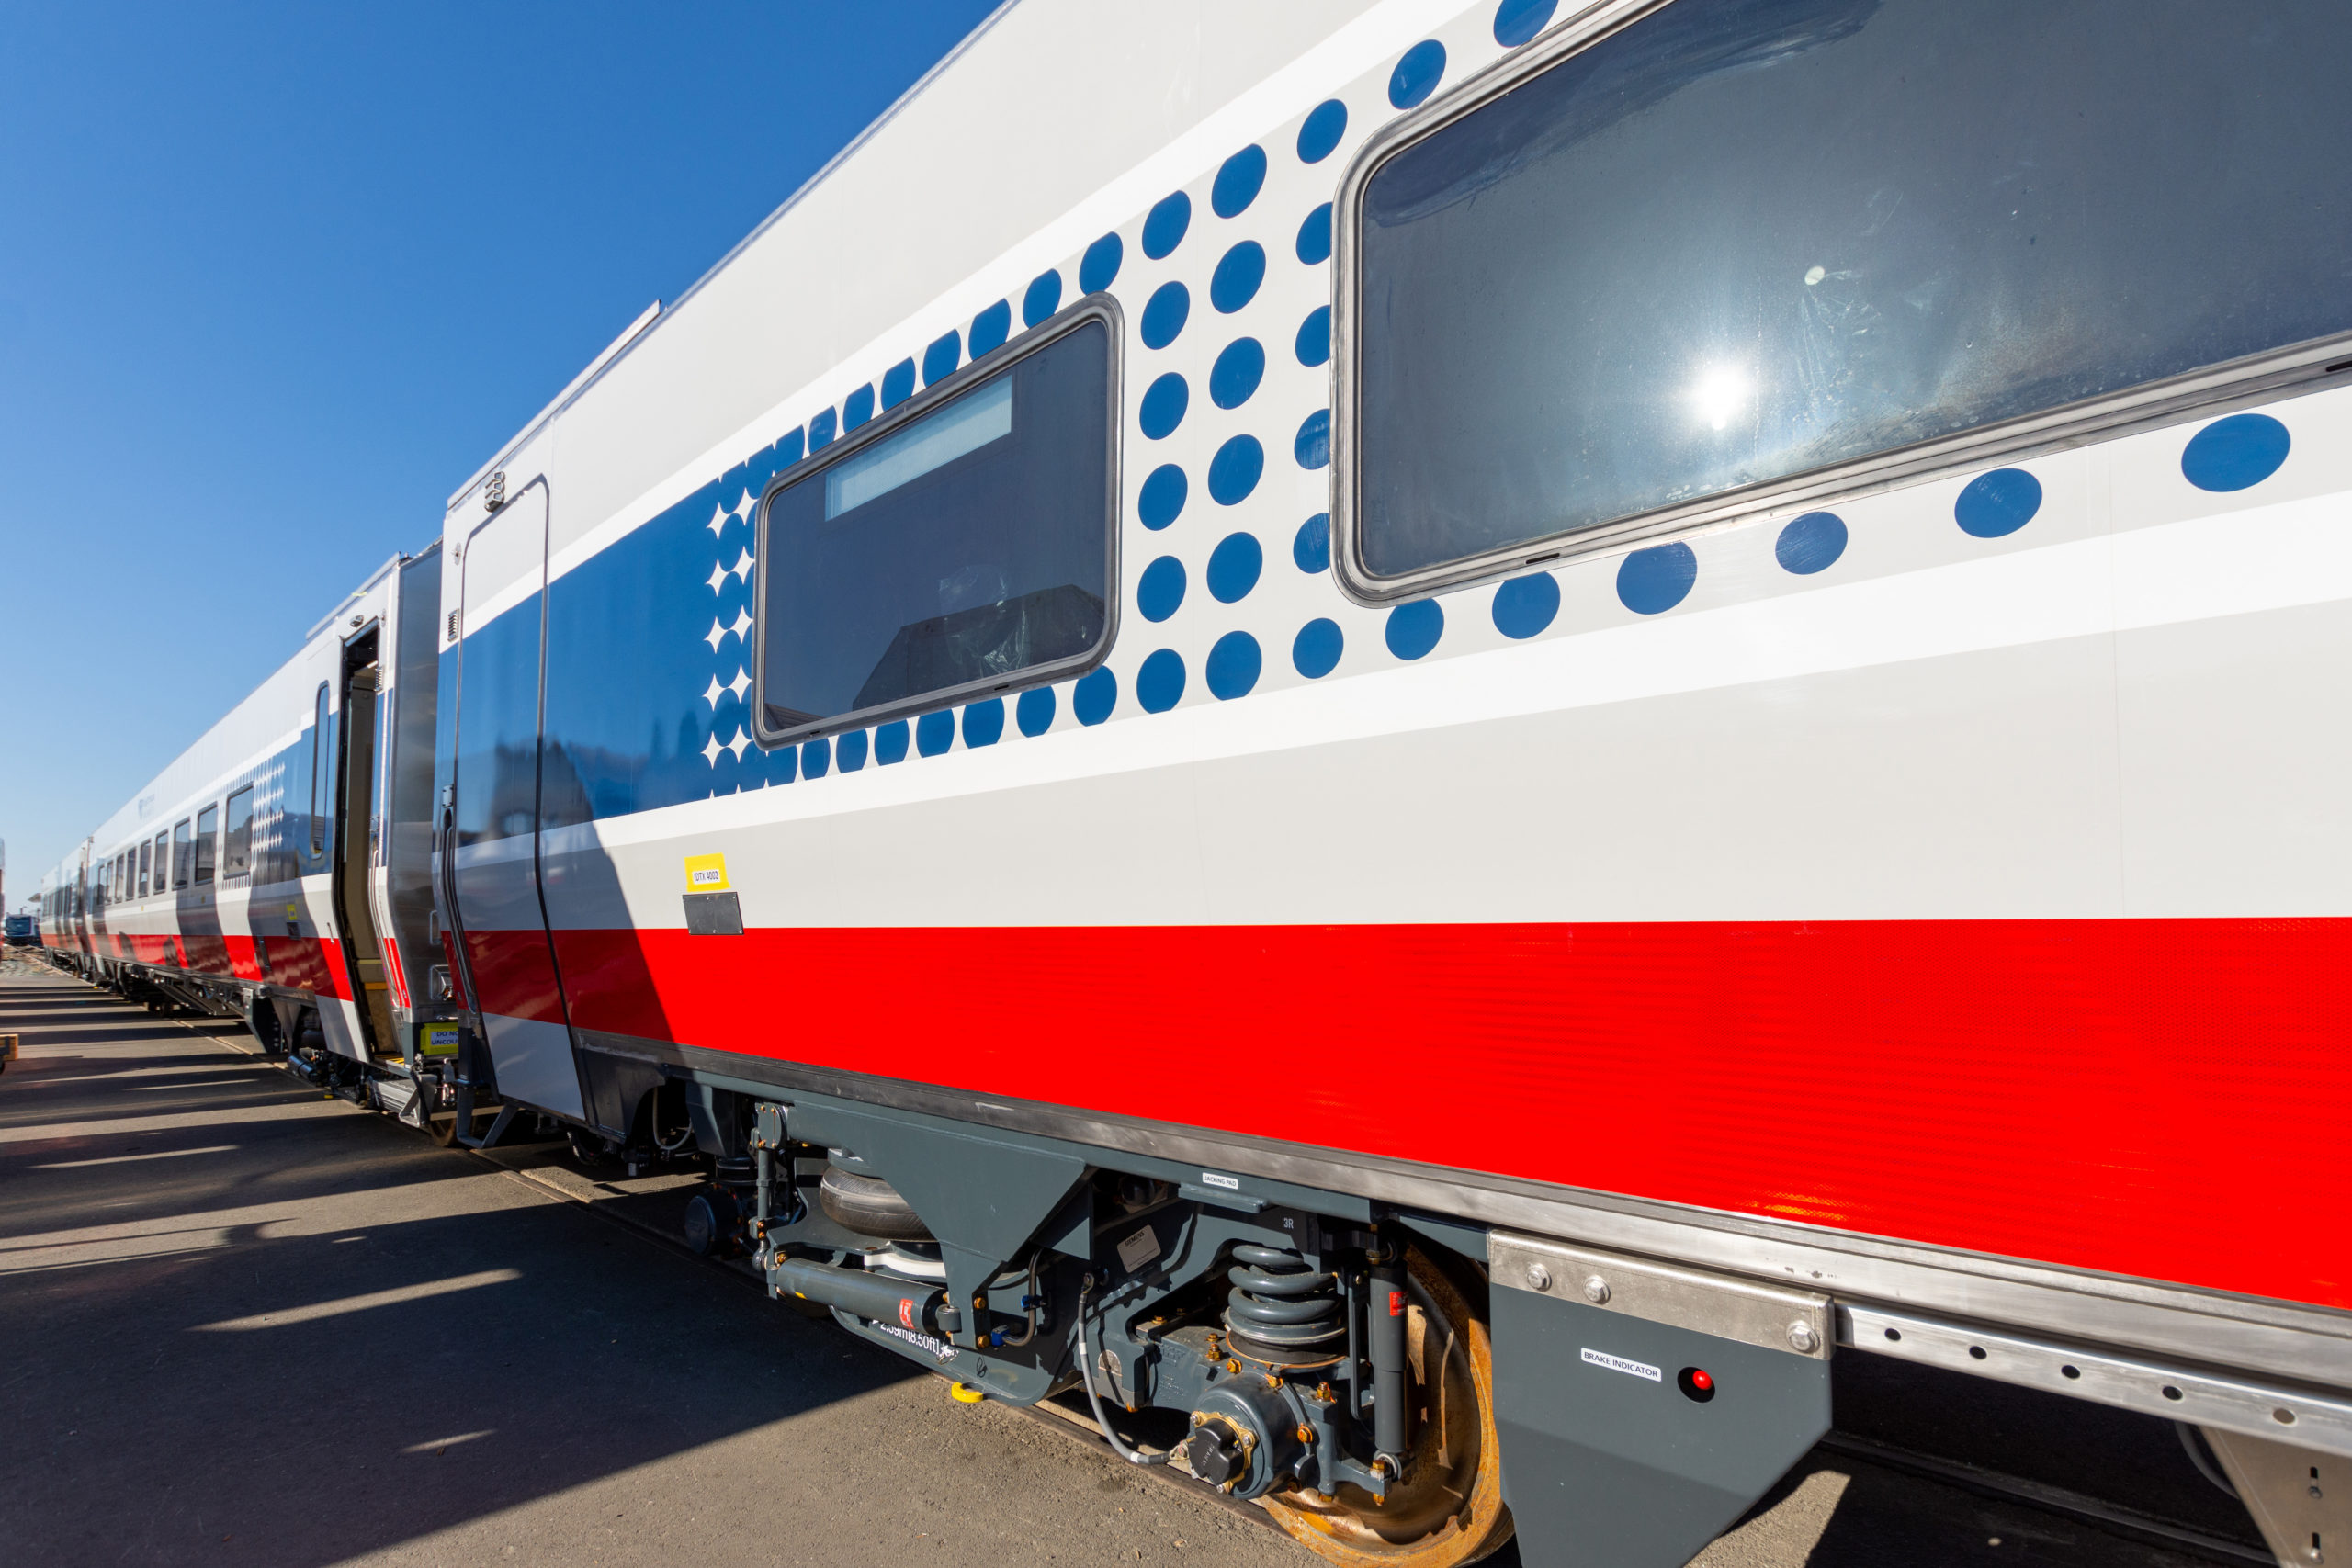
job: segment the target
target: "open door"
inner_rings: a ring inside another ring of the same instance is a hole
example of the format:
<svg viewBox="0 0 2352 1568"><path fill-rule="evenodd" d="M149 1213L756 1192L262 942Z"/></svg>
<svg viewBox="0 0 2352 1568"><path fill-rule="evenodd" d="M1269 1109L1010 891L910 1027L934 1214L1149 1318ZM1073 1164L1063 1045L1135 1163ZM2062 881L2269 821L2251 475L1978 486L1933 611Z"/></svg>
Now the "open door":
<svg viewBox="0 0 2352 1568"><path fill-rule="evenodd" d="M334 913L354 984L368 1052L380 1058L402 1055L390 1008L387 974L368 895L374 849L378 840L377 801L379 673L378 628L372 627L345 646L338 822L332 885Z"/></svg>
<svg viewBox="0 0 2352 1568"><path fill-rule="evenodd" d="M465 539L459 562L460 589L449 882L469 981L502 1098L577 1118L583 1104L564 1003L547 929L537 851L548 491L535 480Z"/></svg>

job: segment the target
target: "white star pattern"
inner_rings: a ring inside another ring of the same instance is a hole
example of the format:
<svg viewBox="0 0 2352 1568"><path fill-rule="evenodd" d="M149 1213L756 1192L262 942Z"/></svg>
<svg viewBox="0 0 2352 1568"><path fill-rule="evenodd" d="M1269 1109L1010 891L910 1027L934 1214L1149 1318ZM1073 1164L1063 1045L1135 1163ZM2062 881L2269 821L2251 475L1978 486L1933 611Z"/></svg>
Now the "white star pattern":
<svg viewBox="0 0 2352 1568"><path fill-rule="evenodd" d="M753 495L748 490L732 511L733 514L747 519L757 502Z"/></svg>
<svg viewBox="0 0 2352 1568"><path fill-rule="evenodd" d="M714 617L712 627L703 639L709 644L714 653L727 634L727 628Z"/></svg>
<svg viewBox="0 0 2352 1568"><path fill-rule="evenodd" d="M717 755L726 749L717 739L715 733L710 738L703 750L707 762L715 767Z"/></svg>
<svg viewBox="0 0 2352 1568"><path fill-rule="evenodd" d="M715 564L712 575L707 581L707 585L715 594L718 593L731 574L730 570Z"/></svg>
<svg viewBox="0 0 2352 1568"><path fill-rule="evenodd" d="M720 535L732 515L724 508L715 506L713 520L707 525L714 534L715 537Z"/></svg>
<svg viewBox="0 0 2352 1568"><path fill-rule="evenodd" d="M739 608L738 617L733 625L727 629L731 631L740 638L744 638L753 623L746 609ZM717 646L714 642L714 652Z"/></svg>
<svg viewBox="0 0 2352 1568"><path fill-rule="evenodd" d="M726 689L732 691L740 701L744 693L752 683L746 669L740 667L737 675ZM715 675L713 681L716 687Z"/></svg>
<svg viewBox="0 0 2352 1568"><path fill-rule="evenodd" d="M718 699L729 689L718 682L714 673L711 678L709 685L704 695L707 702L715 709Z"/></svg>
<svg viewBox="0 0 2352 1568"><path fill-rule="evenodd" d="M739 728L736 739L729 744L729 749L732 750L739 763L744 751L752 744L747 732Z"/></svg>
<svg viewBox="0 0 2352 1568"><path fill-rule="evenodd" d="M752 558L747 548L740 551L738 561L731 567L725 569L724 575L732 576L739 576L747 583L752 566Z"/></svg>

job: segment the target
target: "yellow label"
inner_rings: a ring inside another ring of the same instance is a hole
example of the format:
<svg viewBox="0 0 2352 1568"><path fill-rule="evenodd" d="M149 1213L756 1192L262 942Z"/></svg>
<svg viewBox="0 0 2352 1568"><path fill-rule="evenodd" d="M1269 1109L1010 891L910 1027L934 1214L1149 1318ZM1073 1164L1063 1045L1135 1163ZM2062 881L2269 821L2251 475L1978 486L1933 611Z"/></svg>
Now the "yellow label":
<svg viewBox="0 0 2352 1568"><path fill-rule="evenodd" d="M688 892L711 892L730 890L724 855L719 853L684 857Z"/></svg>
<svg viewBox="0 0 2352 1568"><path fill-rule="evenodd" d="M449 1055L458 1053L460 1026L455 1023L420 1025L420 1049L424 1055Z"/></svg>

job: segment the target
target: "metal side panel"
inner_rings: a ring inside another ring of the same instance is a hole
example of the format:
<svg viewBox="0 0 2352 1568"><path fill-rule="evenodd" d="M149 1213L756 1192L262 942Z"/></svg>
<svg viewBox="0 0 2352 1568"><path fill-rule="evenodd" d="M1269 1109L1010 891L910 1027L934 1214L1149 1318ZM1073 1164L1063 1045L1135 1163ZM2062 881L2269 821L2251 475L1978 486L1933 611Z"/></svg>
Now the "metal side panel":
<svg viewBox="0 0 2352 1568"><path fill-rule="evenodd" d="M500 1098L575 1119L585 1119L585 1110L569 1029L560 1024L486 1012L483 1017Z"/></svg>
<svg viewBox="0 0 2352 1568"><path fill-rule="evenodd" d="M1831 1427L1826 1297L1700 1275L1499 1233L1494 1237L1491 1312L1495 1399L1505 1496L1516 1516L1522 1559L1533 1568L1679 1568L1732 1524ZM1810 1325L1804 1351L1788 1348L1792 1326Z"/></svg>
<svg viewBox="0 0 2352 1568"><path fill-rule="evenodd" d="M2341 1563L2352 1551L2352 1467L2339 1455L2324 1454L2281 1441L2207 1427L2204 1435L2282 1568L2319 1568L2332 1550Z"/></svg>

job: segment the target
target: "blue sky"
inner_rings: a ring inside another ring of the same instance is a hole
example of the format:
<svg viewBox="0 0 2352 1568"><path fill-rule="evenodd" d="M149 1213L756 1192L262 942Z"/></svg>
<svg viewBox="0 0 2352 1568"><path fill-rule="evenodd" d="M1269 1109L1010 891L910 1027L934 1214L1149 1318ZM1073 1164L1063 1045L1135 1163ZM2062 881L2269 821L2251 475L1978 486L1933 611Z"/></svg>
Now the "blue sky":
<svg viewBox="0 0 2352 1568"><path fill-rule="evenodd" d="M48 866L294 650L306 629L382 559L435 537L444 499L652 299L673 299L994 8L995 0L743 4L183 5L15 2L0 8L0 821L13 910Z"/></svg>

